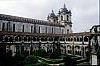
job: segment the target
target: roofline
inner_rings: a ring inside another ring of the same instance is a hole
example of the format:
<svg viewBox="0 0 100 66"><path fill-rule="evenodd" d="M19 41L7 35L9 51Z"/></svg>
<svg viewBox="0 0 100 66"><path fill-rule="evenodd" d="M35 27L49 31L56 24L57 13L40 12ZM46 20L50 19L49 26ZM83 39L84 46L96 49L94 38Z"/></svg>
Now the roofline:
<svg viewBox="0 0 100 66"><path fill-rule="evenodd" d="M47 21L43 20L39 20L30 18L26 18L17 16L8 15L4 14L0 14L0 17L4 17L2 18L0 18L1 20L14 21L19 22L17 21L22 22L31 23L38 24L47 25L54 26L58 26L65 27L63 25L56 23L51 23Z"/></svg>
<svg viewBox="0 0 100 66"><path fill-rule="evenodd" d="M0 34L3 35L29 35L33 36L31 35L36 36L49 36L53 37L58 36L89 36L90 34L90 32L86 32L76 33L64 34L52 34L40 33L36 33L24 32L12 32L0 31Z"/></svg>

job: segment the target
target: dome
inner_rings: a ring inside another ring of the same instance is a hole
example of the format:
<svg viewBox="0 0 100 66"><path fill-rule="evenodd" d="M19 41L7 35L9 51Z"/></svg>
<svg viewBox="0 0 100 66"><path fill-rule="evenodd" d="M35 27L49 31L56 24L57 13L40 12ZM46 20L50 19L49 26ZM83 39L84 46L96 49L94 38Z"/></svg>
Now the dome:
<svg viewBox="0 0 100 66"><path fill-rule="evenodd" d="M61 12L67 12L68 11L65 4L64 5L63 9L62 7L60 11Z"/></svg>
<svg viewBox="0 0 100 66"><path fill-rule="evenodd" d="M56 14L52 13L51 12L50 17L55 17L55 15Z"/></svg>
<svg viewBox="0 0 100 66"><path fill-rule="evenodd" d="M56 14L55 16L53 9L52 12L49 16L50 17L56 17Z"/></svg>

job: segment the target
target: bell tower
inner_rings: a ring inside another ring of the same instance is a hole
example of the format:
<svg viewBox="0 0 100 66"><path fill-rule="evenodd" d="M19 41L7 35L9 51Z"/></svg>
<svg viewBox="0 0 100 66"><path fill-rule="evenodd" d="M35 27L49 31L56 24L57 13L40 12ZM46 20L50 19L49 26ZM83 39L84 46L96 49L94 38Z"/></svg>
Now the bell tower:
<svg viewBox="0 0 100 66"><path fill-rule="evenodd" d="M63 8L60 9L58 15L58 21L60 24L65 26L65 34L72 33L72 28L71 15L71 10L67 10L65 3L63 7Z"/></svg>
<svg viewBox="0 0 100 66"><path fill-rule="evenodd" d="M57 17L52 9L52 13L49 14L47 18L48 21L53 23L57 23Z"/></svg>

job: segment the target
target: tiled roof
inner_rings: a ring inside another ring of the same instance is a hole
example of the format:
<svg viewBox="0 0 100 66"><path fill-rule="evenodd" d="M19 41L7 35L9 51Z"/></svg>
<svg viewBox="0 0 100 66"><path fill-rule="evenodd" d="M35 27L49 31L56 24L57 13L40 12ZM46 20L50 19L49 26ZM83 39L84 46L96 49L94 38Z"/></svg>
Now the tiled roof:
<svg viewBox="0 0 100 66"><path fill-rule="evenodd" d="M90 34L90 32L81 32L79 33L71 33L65 35L67 36L89 36Z"/></svg>
<svg viewBox="0 0 100 66"><path fill-rule="evenodd" d="M89 30L91 30L95 27L100 27L100 25L96 25L92 26L93 27Z"/></svg>
<svg viewBox="0 0 100 66"><path fill-rule="evenodd" d="M36 24L48 25L53 26L58 26L65 27L63 25L56 23L51 23L47 21L34 19L21 17L8 15L2 14L0 14L0 20L15 21L16 22L23 22Z"/></svg>
<svg viewBox="0 0 100 66"><path fill-rule="evenodd" d="M90 32L84 32L76 33L64 34L48 34L42 33L38 34L40 33L35 33L23 32L6 32L0 31L0 34L5 35L28 35L33 36L31 35L36 36L89 36L90 34Z"/></svg>

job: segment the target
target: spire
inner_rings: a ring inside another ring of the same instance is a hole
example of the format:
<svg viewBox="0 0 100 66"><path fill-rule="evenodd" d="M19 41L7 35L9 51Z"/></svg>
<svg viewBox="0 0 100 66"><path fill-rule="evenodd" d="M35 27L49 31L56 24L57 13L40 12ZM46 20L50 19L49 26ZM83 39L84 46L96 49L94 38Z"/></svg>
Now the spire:
<svg viewBox="0 0 100 66"><path fill-rule="evenodd" d="M52 13L54 13L53 9L52 8Z"/></svg>
<svg viewBox="0 0 100 66"><path fill-rule="evenodd" d="M66 8L65 2L64 4L64 8Z"/></svg>

